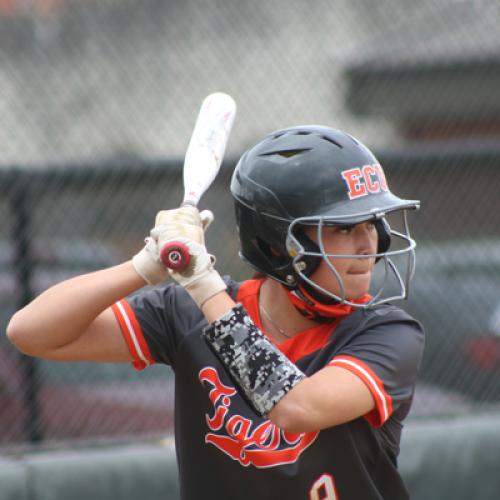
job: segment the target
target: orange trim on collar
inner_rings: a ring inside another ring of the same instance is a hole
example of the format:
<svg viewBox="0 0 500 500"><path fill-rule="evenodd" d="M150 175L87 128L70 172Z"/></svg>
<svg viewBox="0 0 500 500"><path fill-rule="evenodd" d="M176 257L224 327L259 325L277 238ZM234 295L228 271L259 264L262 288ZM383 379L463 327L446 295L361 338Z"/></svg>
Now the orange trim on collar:
<svg viewBox="0 0 500 500"><path fill-rule="evenodd" d="M263 329L259 306L259 298L260 288L265 279L253 279L242 282L238 291L236 300L243 305L249 315L255 324L274 345L291 361L295 363L300 359L320 349L326 345L330 339L333 331L337 325L339 320L335 320L331 322L323 323L303 331L279 344Z"/></svg>
<svg viewBox="0 0 500 500"><path fill-rule="evenodd" d="M296 292L290 290L283 285L283 288L287 294L289 299L299 311L307 317L311 317L313 320L315 317L326 318L339 318L344 317L352 313L355 307L347 304L323 304L310 295L303 286L300 286L298 290L306 300L305 302ZM364 294L363 296L357 299L348 299L357 304L365 304L371 300L372 296L368 294Z"/></svg>

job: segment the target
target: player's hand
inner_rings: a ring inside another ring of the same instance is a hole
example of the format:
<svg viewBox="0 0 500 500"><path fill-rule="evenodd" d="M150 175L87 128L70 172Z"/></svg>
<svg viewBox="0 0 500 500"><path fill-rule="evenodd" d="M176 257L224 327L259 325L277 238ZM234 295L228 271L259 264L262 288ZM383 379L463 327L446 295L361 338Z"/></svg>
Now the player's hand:
<svg viewBox="0 0 500 500"><path fill-rule="evenodd" d="M213 296L227 288L219 273L214 269L215 257L207 252L206 246L182 237L176 237L175 240L181 242L189 249L190 261L188 267L181 272L174 271L169 269L169 273L174 280L186 289L200 309L204 303Z"/></svg>
<svg viewBox="0 0 500 500"><path fill-rule="evenodd" d="M168 270L169 274L188 292L199 307L207 300L219 292L226 289L226 285L218 273L214 268L215 258L207 252L204 240L204 232L213 219L213 214L208 211L199 213L195 207L186 206L174 211L168 211L160 212L157 216L157 225L151 235L157 239L161 249L167 243L174 241L184 244L189 249L190 259L188 266L181 271Z"/></svg>
<svg viewBox="0 0 500 500"><path fill-rule="evenodd" d="M200 213L197 208L191 205L186 205L179 208L170 210L163 210L157 213L155 221L155 228L153 229L161 248L168 241L172 239L172 235L179 237L183 237L198 243L204 244L204 233L213 220L213 214L210 210L205 210Z"/></svg>
<svg viewBox="0 0 500 500"><path fill-rule="evenodd" d="M145 245L132 259L132 264L136 272L150 285L154 285L166 280L169 276L167 269L164 266L160 259L159 252L158 241L150 236L145 239Z"/></svg>
<svg viewBox="0 0 500 500"><path fill-rule="evenodd" d="M150 236L145 239L145 245L143 249L132 258L132 263L137 273L149 284L154 285L166 280L170 275L160 259L160 253L163 246L171 237L172 233L204 245L204 231L213 220L213 214L209 211L205 211L200 214L195 206L184 206L177 209L168 210L164 210L157 213L155 221L155 227L150 231Z"/></svg>
<svg viewBox="0 0 500 500"><path fill-rule="evenodd" d="M164 281L169 275L185 288L199 307L207 300L217 293L226 289L226 285L217 271L213 267L216 259L206 251L204 239L204 232L213 220L213 214L209 211L198 212L197 208L190 206L185 206L178 209L162 211L157 214L155 226L146 240L146 246L132 260L135 269L148 283L155 284ZM160 259L160 252L164 245L172 240L183 244L189 249L190 259L189 265L181 272L176 272L165 268Z"/></svg>

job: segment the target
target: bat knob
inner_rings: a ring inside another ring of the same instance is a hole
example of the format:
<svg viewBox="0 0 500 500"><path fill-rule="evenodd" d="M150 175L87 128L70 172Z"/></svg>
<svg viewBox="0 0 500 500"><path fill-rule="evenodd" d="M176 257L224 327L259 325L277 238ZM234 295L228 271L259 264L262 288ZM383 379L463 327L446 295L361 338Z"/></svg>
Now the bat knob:
<svg viewBox="0 0 500 500"><path fill-rule="evenodd" d="M186 245L180 242L172 241L164 245L160 253L160 259L164 266L174 271L178 272L184 270L189 265L190 259L189 249Z"/></svg>

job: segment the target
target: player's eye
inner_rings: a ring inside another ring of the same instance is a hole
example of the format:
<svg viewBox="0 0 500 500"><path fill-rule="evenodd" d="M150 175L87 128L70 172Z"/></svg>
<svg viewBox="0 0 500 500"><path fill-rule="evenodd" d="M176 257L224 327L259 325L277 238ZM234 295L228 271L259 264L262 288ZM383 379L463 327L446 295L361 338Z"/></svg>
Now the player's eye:
<svg viewBox="0 0 500 500"><path fill-rule="evenodd" d="M336 231L341 234L350 234L355 226L353 225L341 225L343 226L338 226L336 227Z"/></svg>

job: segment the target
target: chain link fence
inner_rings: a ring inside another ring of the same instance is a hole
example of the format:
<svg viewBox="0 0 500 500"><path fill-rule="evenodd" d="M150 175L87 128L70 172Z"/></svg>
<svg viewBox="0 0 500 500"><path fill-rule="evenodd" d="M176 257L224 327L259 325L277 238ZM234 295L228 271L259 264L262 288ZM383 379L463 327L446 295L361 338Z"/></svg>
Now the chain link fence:
<svg viewBox="0 0 500 500"><path fill-rule="evenodd" d="M216 220L208 233L208 245L217 256L220 270L242 279L251 273L239 260L228 184L234 164L244 149L272 130L296 124L321 123L348 131L373 148L386 170L391 189L403 197L422 200L422 211L411 216L410 225L418 242L417 269L410 300L402 305L422 321L427 331L427 344L412 416L458 414L500 408L500 216L500 5L494 0L440 0L372 2L368 0L243 2L194 0L86 0L0 0L0 147L0 324L3 331L13 312L53 283L70 276L122 262L138 251L157 211L180 204L182 159L201 100L217 89L234 95L239 109L222 172L201 203L215 212ZM143 437L171 432L173 416L173 377L168 367L156 366L139 373L125 365L52 363L20 356L1 335L0 346L0 446L16 446L34 442L54 443L68 440Z"/></svg>

